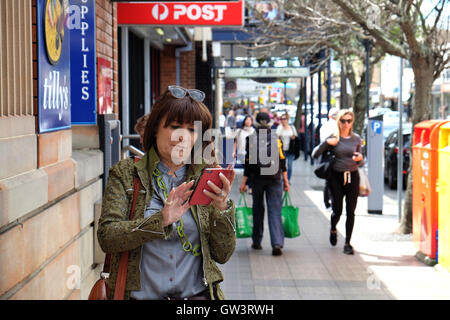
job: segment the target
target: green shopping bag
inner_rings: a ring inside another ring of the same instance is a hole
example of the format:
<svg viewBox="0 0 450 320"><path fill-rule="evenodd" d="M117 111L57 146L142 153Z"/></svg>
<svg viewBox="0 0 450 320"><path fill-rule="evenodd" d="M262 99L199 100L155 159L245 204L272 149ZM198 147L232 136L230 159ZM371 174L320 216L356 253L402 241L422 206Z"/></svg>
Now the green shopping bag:
<svg viewBox="0 0 450 320"><path fill-rule="evenodd" d="M253 228L252 207L248 207L246 201L244 192L241 192L240 199L238 205L235 210L236 234L237 238L246 238L251 237ZM241 204L243 198L244 205L242 208Z"/></svg>
<svg viewBox="0 0 450 320"><path fill-rule="evenodd" d="M300 230L298 222L298 216L299 208L294 207L291 200L288 192L285 192L282 201L282 211L281 213L282 217L282 221L285 237L290 238L294 238L300 236Z"/></svg>

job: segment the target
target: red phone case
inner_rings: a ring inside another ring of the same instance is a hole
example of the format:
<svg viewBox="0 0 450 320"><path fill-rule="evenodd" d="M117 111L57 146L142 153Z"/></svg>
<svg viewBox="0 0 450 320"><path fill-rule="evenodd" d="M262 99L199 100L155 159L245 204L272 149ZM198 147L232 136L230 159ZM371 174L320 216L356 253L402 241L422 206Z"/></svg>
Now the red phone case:
<svg viewBox="0 0 450 320"><path fill-rule="evenodd" d="M209 205L213 199L204 194L203 189L207 190L214 193L207 183L208 180L212 181L215 185L222 189L223 183L219 176L220 171L224 176L230 179L233 169L215 168L206 168L203 172L197 185L189 201L190 205Z"/></svg>

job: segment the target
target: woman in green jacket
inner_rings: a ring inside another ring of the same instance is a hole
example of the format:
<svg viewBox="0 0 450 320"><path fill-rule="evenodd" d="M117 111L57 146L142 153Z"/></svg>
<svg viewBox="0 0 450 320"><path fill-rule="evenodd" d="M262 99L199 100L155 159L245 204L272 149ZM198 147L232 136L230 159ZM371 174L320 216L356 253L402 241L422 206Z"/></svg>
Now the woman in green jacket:
<svg viewBox="0 0 450 320"><path fill-rule="evenodd" d="M129 250L128 267L126 280L125 299L225 299L218 283L224 280L222 274L216 263L226 263L231 256L235 248L236 241L234 223L235 206L232 200L227 198L234 179L234 172L229 180L224 176L220 176L224 186L221 188L211 183L210 187L214 192L203 191L213 200L209 206L190 206L188 200L195 182L200 176L204 168L217 166L213 145L208 131L212 126L212 118L210 112L203 103L204 93L194 89L187 89L177 86L169 86L152 108L145 130L143 146L146 153L138 163L129 158L119 162L110 169L108 181L103 199L101 216L99 221L98 238L103 251L112 254L110 273L108 281L111 299L114 293L121 253ZM130 222L129 217L133 195L133 180L136 174L142 184L136 202L134 216Z"/></svg>

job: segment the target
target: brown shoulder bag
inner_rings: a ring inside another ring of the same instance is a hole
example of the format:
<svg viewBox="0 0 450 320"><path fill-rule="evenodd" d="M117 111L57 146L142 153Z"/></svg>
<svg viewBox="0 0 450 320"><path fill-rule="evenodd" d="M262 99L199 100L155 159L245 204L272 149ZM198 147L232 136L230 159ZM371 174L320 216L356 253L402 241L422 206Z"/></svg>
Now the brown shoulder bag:
<svg viewBox="0 0 450 320"><path fill-rule="evenodd" d="M110 271L111 254L106 254L105 259L103 270L100 276L100 279L96 281L89 295L88 300L109 300L109 288L106 281L107 275ZM114 293L113 300L123 300L125 292L128 261L128 251L124 251L121 255L115 289ZM130 220L132 220L134 215L135 207L137 196L141 186L140 181L136 174L134 178L134 188L132 205L129 217ZM135 157L135 162L139 161L139 159Z"/></svg>

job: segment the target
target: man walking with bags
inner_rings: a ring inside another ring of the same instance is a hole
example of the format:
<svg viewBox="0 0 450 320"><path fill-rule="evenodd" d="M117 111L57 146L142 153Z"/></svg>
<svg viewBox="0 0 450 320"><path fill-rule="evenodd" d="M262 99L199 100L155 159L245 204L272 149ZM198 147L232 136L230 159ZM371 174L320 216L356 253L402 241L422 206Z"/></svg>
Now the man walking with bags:
<svg viewBox="0 0 450 320"><path fill-rule="evenodd" d="M244 169L244 176L240 188L241 193L246 190L246 184L248 177L252 176L254 185L252 194L253 200L253 219L252 248L256 250L262 250L261 244L263 236L264 222L264 212L265 210L263 201L265 193L268 212L268 220L272 250L272 255L277 256L282 255L282 249L284 245L284 232L281 217L283 189L289 192L289 185L286 166L286 160L282 148L282 143L278 138L275 131L271 131L272 122L269 115L265 112L259 112L256 118L255 125L256 131L246 139L246 153Z"/></svg>

